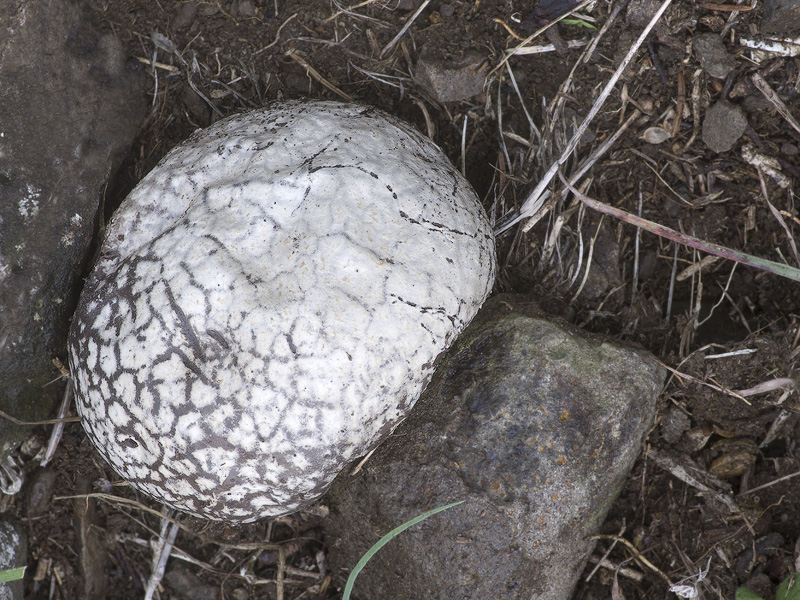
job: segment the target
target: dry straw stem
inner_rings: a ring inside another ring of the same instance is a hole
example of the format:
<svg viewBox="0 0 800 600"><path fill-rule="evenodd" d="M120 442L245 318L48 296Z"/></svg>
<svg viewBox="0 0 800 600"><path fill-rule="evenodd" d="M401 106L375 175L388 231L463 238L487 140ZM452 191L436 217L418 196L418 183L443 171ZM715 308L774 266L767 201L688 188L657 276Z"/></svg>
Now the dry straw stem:
<svg viewBox="0 0 800 600"><path fill-rule="evenodd" d="M188 534L201 539L204 543L214 544L223 548L248 551L261 550L277 551L281 548L280 544L264 542L240 543L232 544L209 537L191 529L173 517L145 505L138 501L115 495L96 492L85 494L79 494L67 496L55 496L53 500L96 499L115 505L126 505L174 524Z"/></svg>
<svg viewBox="0 0 800 600"><path fill-rule="evenodd" d="M651 447L646 455L657 465L685 483L696 489L702 494L710 496L726 506L734 514L742 514L731 493L718 491L730 487L724 482L705 471L691 464L682 464L675 458Z"/></svg>
<svg viewBox="0 0 800 600"><path fill-rule="evenodd" d="M39 421L23 421L1 410L0 411L0 417L4 418L17 425L26 426L51 425L62 423L71 423L80 421L80 417L77 416L43 420Z"/></svg>
<svg viewBox="0 0 800 600"><path fill-rule="evenodd" d="M386 55L397 43L427 6L430 2L430 0L424 0L418 8L412 15L391 41L384 47L379 56L382 60Z"/></svg>
<svg viewBox="0 0 800 600"><path fill-rule="evenodd" d="M560 21L570 16L576 12L584 8L596 0L583 0L582 2L569 11L540 28L526 38L515 48L507 51L504 58L492 71L492 73L501 68L508 61L510 57L520 53L524 54L526 48L529 43L547 30L555 25Z"/></svg>
<svg viewBox="0 0 800 600"><path fill-rule="evenodd" d="M254 58L261 54L263 52L275 46L279 41L282 31L288 23L298 16L298 13L294 13L294 14L287 18L279 27L276 32L274 40L269 44L256 51L253 55Z"/></svg>
<svg viewBox="0 0 800 600"><path fill-rule="evenodd" d="M797 471L774 480L751 489L744 491L737 495L741 497L745 495L751 494L764 489L785 481L791 479L795 477L800 476L800 471Z"/></svg>
<svg viewBox="0 0 800 600"><path fill-rule="evenodd" d="M529 55L547 53L556 51L554 44L544 44L546 45L533 46L529 46L515 50L514 55ZM569 40L565 42L566 47L572 49L586 46L589 42L585 40Z"/></svg>
<svg viewBox="0 0 800 600"><path fill-rule="evenodd" d="M162 520L162 524L158 539L153 544L152 572L148 581L144 596L145 600L151 600L154 596L164 576L167 563L172 551L177 535L179 529L177 525L166 520ZM173 512L169 509L167 515Z"/></svg>
<svg viewBox="0 0 800 600"><path fill-rule="evenodd" d="M322 21L322 23L326 24L331 21L343 14L353 15L352 11L354 10L376 2L378 0L366 0L355 5L351 6L347 8L340 8L333 14L327 18ZM360 16L359 14L354 16Z"/></svg>
<svg viewBox="0 0 800 600"><path fill-rule="evenodd" d="M559 170L559 176L566 187L590 208L646 230L682 245L712 254L800 282L800 269L795 268L788 265L760 258L693 237L611 206L591 198L583 194L572 185Z"/></svg>
<svg viewBox="0 0 800 600"><path fill-rule="evenodd" d="M664 0L651 20L641 33L601 92L593 106L564 149L559 159L553 163L523 204L517 217L502 227L502 232L520 221L536 214L545 202L548 196L545 192L561 166L567 161L594 118L605 103L617 82L638 51L647 36L673 0ZM530 230L527 225L525 231Z"/></svg>
<svg viewBox="0 0 800 600"><path fill-rule="evenodd" d="M791 249L795 258L795 262L800 266L800 256L793 236L790 229L780 213L769 200L768 194L762 172L759 168L758 174L763 197L772 214L784 230L789 241Z"/></svg>
<svg viewBox="0 0 800 600"><path fill-rule="evenodd" d="M293 49L288 50L286 55L305 68L307 73L325 87L347 101L352 101L351 97L326 79Z"/></svg>
<svg viewBox="0 0 800 600"><path fill-rule="evenodd" d="M800 133L800 123L794 118L789 109L782 100L769 85L760 73L754 72L751 77L754 84L770 102L774 105L777 110L796 131Z"/></svg>
<svg viewBox="0 0 800 600"><path fill-rule="evenodd" d="M602 539L613 540L626 546L631 552L636 560L664 579L670 586L672 583L668 576L650 561L628 540L620 536L608 534L590 536L585 539L592 540L598 540Z"/></svg>
<svg viewBox="0 0 800 600"><path fill-rule="evenodd" d="M577 185L578 182L589 170L614 144L629 127L633 122L641 116L641 112L637 109L632 112L621 126L599 146L595 150L588 158L583 161L575 173L570 179L571 185ZM557 198L562 197L567 190L563 186L556 195L550 196L548 191L543 197L546 201L549 197L549 202L543 205L542 209L531 216L529 221L525 224L525 230L532 228L549 210L555 203ZM514 225L518 221L516 220L504 225L495 232L498 235L504 232ZM552 248L546 245L542 253L544 262L552 252ZM554 244L555 238L550 236Z"/></svg>
<svg viewBox="0 0 800 600"><path fill-rule="evenodd" d="M72 403L73 391L73 382L70 378L67 382L66 388L59 408L57 420L58 421L52 431L45 454L40 463L40 467L45 467L51 461L54 456L63 434L66 421L66 416Z"/></svg>

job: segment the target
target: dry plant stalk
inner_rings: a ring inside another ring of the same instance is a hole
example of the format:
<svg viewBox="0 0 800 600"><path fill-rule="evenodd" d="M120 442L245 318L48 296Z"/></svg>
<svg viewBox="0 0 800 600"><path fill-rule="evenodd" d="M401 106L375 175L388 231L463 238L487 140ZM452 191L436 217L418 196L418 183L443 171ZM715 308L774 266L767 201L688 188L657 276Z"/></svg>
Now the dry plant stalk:
<svg viewBox="0 0 800 600"><path fill-rule="evenodd" d="M545 191L561 167L570 157L591 122L605 103L622 74L638 51L647 36L673 0L664 0L651 20L631 47L626 55L605 86L582 123L576 130L558 160L554 161L548 170L520 208L518 216L501 227L498 233L504 231L520 221L535 215L543 205L549 195ZM531 228L526 225L523 231L527 231Z"/></svg>
<svg viewBox="0 0 800 600"><path fill-rule="evenodd" d="M731 260L800 282L800 269L795 268L788 265L753 256L739 251L693 237L611 206L591 198L583 194L578 190L559 172L559 176L566 187L587 206L617 219L636 226L683 245Z"/></svg>

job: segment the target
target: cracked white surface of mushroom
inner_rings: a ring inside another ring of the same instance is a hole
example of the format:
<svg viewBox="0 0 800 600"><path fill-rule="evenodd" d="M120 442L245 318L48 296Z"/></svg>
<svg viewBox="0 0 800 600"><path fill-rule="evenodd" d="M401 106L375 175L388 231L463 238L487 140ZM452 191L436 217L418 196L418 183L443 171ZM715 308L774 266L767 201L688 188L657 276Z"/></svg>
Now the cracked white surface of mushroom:
<svg viewBox="0 0 800 600"><path fill-rule="evenodd" d="M285 102L220 121L175 148L136 187L112 218L97 262L85 286L70 332L69 353L79 413L89 438L118 474L142 491L182 511L212 519L243 522L294 512L316 501L347 462L369 451L387 436L410 411L433 372L436 359L470 321L491 290L495 271L494 238L474 191L432 142L404 123L371 107L333 102Z"/></svg>

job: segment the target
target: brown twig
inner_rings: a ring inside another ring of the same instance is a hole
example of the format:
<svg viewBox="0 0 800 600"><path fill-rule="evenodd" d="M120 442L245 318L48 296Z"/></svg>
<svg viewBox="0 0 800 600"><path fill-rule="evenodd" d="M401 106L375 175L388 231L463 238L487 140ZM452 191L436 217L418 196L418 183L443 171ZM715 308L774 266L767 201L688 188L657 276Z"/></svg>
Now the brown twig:
<svg viewBox="0 0 800 600"><path fill-rule="evenodd" d="M430 0L424 0L407 21L401 29L389 43L384 47L379 56L382 59L397 43L427 6L430 2Z"/></svg>
<svg viewBox="0 0 800 600"><path fill-rule="evenodd" d="M298 13L295 13L289 17L281 24L277 30L274 40L269 44L256 51L253 55L254 58L263 52L275 46L278 42L282 31L289 22L298 16Z"/></svg>
<svg viewBox="0 0 800 600"><path fill-rule="evenodd" d="M589 536L587 540L594 540L605 539L617 541L625 545L633 554L636 560L650 569L666 581L669 585L673 585L668 576L651 562L629 541L621 536L607 534L605 535L599 535Z"/></svg>
<svg viewBox="0 0 800 600"><path fill-rule="evenodd" d="M746 6L727 4L701 3L696 6L704 9L720 11L727 12L745 12L753 10L756 6Z"/></svg>
<svg viewBox="0 0 800 600"><path fill-rule="evenodd" d="M800 123L795 119L786 105L780 97L772 89L760 73L756 72L752 74L751 79L755 85L762 93L775 107L778 111L796 131L800 132Z"/></svg>
<svg viewBox="0 0 800 600"><path fill-rule="evenodd" d="M0 417L4 418L18 425L25 426L50 425L55 425L61 423L71 423L80 421L80 417L77 416L43 420L37 421L22 421L0 410Z"/></svg>
<svg viewBox="0 0 800 600"><path fill-rule="evenodd" d="M754 256L691 236L645 219L593 199L579 192L559 171L558 173L562 183L585 204L593 209L666 238L683 245L731 260L800 282L800 270L785 264L772 261Z"/></svg>
<svg viewBox="0 0 800 600"><path fill-rule="evenodd" d="M288 50L286 55L305 68L307 73L325 87L347 101L352 101L351 97L326 79L317 71L303 58L293 49Z"/></svg>
<svg viewBox="0 0 800 600"><path fill-rule="evenodd" d="M513 224L536 214L548 197L545 193L546 189L559 170L561 165L567 161L592 121L605 103L619 79L638 51L647 36L673 0L664 0L648 24L643 30L602 90L589 112L575 132L561 154L560 158L552 163L548 170L520 208L519 215L510 223L504 226L504 230Z"/></svg>

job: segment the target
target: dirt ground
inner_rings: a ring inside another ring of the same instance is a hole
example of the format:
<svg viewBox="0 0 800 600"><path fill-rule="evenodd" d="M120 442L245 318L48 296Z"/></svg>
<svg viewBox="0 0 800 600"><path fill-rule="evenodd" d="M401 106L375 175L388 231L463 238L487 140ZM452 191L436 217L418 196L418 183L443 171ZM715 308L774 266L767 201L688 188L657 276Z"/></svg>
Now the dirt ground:
<svg viewBox="0 0 800 600"><path fill-rule="evenodd" d="M607 561L595 572L590 564L574 598L676 598L667 588L681 582L705 598L730 598L746 582L770 599L779 583L800 563L800 425L797 394L791 392L800 331L800 283L691 249L585 208L554 179L555 197L543 217L526 233L523 221L498 238L500 274L495 291L529 294L547 311L592 331L645 346L673 370L643 455L604 526L594 557ZM205 2L94 0L91 5L99 28L114 31L125 44L131 65L146 77L153 109L107 197L107 213L168 150L194 130L226 116L282 98L351 98L399 115L430 136L465 173L498 225L521 205L561 151L647 20L649 2L597 1L580 10L582 20L559 24L524 45L554 44L562 50L505 57L538 27L563 11L556 0L539 3L505 0L433 0L413 19L419 0L221 0ZM800 224L792 190L742 158L745 143L772 158L781 174L800 182L800 135L753 84L752 75L759 72L797 117L800 59L774 56L758 64L737 42L761 34L762 9L732 13L731 6L675 0L562 167L567 175L640 107L642 113L579 182L589 197L687 234L769 260L800 267L793 237ZM62 497L93 491L135 496L93 454L79 427L71 426L54 461L56 497L42 515L28 519L30 539L29 562L40 570L26 582L29 598L79 598L102 576L115 598L140 598L151 567L149 544L159 519L134 507L100 499L87 511ZM163 587L161 598L197 597L275 598L280 574L284 598L338 598L344 582L339 574L326 573L324 533L302 516L235 528L190 521L194 534L180 532L175 547L192 559ZM439 103L411 77L418 60L430 49L457 58L476 51L486 58L479 67L485 90L471 99ZM746 108L749 128L730 151L715 153L704 144L700 128L708 106L722 97ZM736 65L724 80L705 75L691 46L696 34L722 31ZM592 40L609 21L611 25L587 60L579 63L584 47L566 48L567 42ZM659 125L671 135L659 145L645 141L645 130ZM771 391L747 396L734 393L774 380ZM6 500L6 508L23 513L31 498ZM279 573L277 551L267 543L283 543L287 566ZM88 566L81 556L93 547L99 557ZM391 41L409 21L411 25L393 46Z"/></svg>

